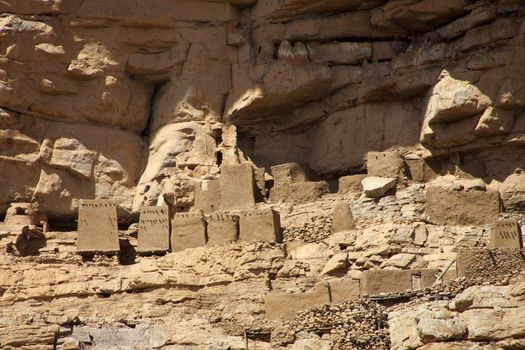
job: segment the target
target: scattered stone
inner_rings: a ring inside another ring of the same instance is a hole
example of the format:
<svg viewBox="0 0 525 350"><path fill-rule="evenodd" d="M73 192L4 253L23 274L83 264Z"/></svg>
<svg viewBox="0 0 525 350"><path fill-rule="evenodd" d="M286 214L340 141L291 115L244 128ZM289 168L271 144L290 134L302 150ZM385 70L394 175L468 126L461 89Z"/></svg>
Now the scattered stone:
<svg viewBox="0 0 525 350"><path fill-rule="evenodd" d="M367 197L374 198L378 198L383 196L390 190L394 188L397 182L396 178L369 177L368 177L362 180L362 184L364 193Z"/></svg>
<svg viewBox="0 0 525 350"><path fill-rule="evenodd" d="M335 233L343 231L354 230L356 226L355 227L355 223L350 206L346 203L342 202L339 202L334 205L332 224L332 233Z"/></svg>

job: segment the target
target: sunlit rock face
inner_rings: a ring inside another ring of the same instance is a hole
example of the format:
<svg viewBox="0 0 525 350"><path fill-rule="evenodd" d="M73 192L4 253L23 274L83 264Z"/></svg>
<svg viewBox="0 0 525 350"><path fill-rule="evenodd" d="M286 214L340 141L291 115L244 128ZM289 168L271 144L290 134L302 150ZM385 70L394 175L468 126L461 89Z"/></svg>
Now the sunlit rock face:
<svg viewBox="0 0 525 350"><path fill-rule="evenodd" d="M449 163L448 157L465 160L454 171L473 175L469 162L483 163L484 172L474 174L508 194L518 185L516 167L493 160L498 153L511 153L519 157L524 138L525 74L524 28L520 16L523 10L518 2L434 1L273 1L239 0L235 1L155 0L150 2L85 0L58 1L6 0L0 6L3 15L0 21L0 183L5 190L0 193L0 212L4 212L12 201L36 201L51 218L64 219L75 216L79 198L112 198L119 201L121 221L129 221L142 205L167 201L179 209L193 206L193 186L218 177L221 163L235 163L248 160L267 171L274 165L290 162L305 162L317 173L330 178L363 170L366 152L396 149L415 158L435 159ZM521 200L509 194L503 197L510 206L520 206Z"/></svg>
<svg viewBox="0 0 525 350"><path fill-rule="evenodd" d="M323 350L336 349L441 349L525 349L525 264L520 233L525 207L525 4L517 0L0 0L0 350L242 349Z"/></svg>

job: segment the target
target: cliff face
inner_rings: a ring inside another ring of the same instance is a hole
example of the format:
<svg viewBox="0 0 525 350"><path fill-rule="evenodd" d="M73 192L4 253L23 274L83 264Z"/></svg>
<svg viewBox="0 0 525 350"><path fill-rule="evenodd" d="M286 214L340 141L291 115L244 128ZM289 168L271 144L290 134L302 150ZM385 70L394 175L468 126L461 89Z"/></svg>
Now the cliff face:
<svg viewBox="0 0 525 350"><path fill-rule="evenodd" d="M0 0L0 277L0 349L285 349L289 350L368 349L525 349L525 285L522 228L525 218L525 181L522 170L525 159L525 4L517 0ZM75 231L80 199L82 203L79 230ZM150 246L140 245L146 231Z"/></svg>
<svg viewBox="0 0 525 350"><path fill-rule="evenodd" d="M127 222L141 205L156 203L160 195L176 207L186 209L193 204L193 184L218 176L220 164L250 160L260 168L292 161L306 162L321 175L331 178L362 169L367 150L399 149L411 158L438 159L439 172L460 171L484 178L501 193L508 206L519 206L525 189L520 175L512 166L525 156L520 148L524 138L525 70L524 25L518 1L371 1L335 0L202 1L184 0L120 1L84 0L7 0L0 3L1 18L0 79L0 185L0 212L12 201L38 201L43 212L60 221L72 218L81 198L107 197L117 199L121 209L120 218Z"/></svg>

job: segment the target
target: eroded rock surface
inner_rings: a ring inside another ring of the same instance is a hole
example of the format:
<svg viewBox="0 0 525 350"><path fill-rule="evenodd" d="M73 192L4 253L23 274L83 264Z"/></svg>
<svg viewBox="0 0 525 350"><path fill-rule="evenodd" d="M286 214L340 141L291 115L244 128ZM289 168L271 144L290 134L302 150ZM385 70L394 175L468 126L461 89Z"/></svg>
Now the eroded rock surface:
<svg viewBox="0 0 525 350"><path fill-rule="evenodd" d="M524 347L521 233L525 203L525 181L523 177L525 126L525 7L520 1L442 0L150 0L5 0L0 2L0 245L0 339L1 349L452 349L518 349ZM85 237L97 240L78 213L81 200L107 200L116 205L118 221L111 217L113 249L80 256L77 224ZM166 207L169 236L158 255L138 254L139 212L147 206ZM518 225L516 231L496 230L495 220L511 220Z"/></svg>

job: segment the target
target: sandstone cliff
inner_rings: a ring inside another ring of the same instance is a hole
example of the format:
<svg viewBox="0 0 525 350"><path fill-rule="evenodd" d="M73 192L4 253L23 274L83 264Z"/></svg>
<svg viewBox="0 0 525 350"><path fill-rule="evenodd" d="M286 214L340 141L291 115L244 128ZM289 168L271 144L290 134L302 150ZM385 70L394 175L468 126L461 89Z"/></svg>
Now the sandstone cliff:
<svg viewBox="0 0 525 350"><path fill-rule="evenodd" d="M519 1L324 1L152 1L45 1L17 0L0 3L2 36L1 65L1 179L0 212L12 201L39 201L42 211L59 220L71 219L80 198L108 197L118 199L124 222L144 204L156 202L159 196L166 196L177 208L190 208L193 202L191 191L196 182L218 176L220 163L235 163L250 159L258 168L292 161L306 162L321 175L331 178L362 169L367 151L398 149L413 157L434 161L437 172L454 171L483 178L501 192L507 205L520 207L523 188L520 174L515 172L513 165L522 161L524 86L521 78L525 61L522 20Z"/></svg>
<svg viewBox="0 0 525 350"><path fill-rule="evenodd" d="M519 236L525 205L525 180L522 170L525 157L525 3L516 0L2 0L0 6L0 217L0 292L0 349L424 349L523 349L523 258L506 230L501 237L515 245L509 253L494 237L499 219L515 219ZM141 207L166 204L173 213L213 212L245 210L252 209L279 211L282 229L275 240L237 241L231 244L198 246L160 256L138 256L137 223ZM75 253L80 199L112 199L118 206L120 256L83 257Z"/></svg>

